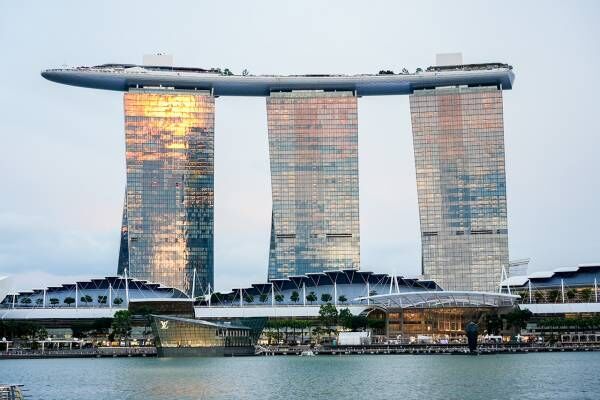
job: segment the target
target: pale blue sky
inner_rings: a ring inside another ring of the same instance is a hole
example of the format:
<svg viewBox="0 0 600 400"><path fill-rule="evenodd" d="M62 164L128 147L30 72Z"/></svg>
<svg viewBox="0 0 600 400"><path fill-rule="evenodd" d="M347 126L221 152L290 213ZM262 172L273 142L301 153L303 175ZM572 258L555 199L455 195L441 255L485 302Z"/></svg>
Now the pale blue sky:
<svg viewBox="0 0 600 400"><path fill-rule="evenodd" d="M0 80L2 88L0 99L0 274L13 274L18 289L73 278L115 274L125 175L122 93L63 86L46 81L39 76L40 69L63 65L91 65L109 62L140 63L143 54L158 52L173 53L177 66L228 67L237 73L246 68L253 73L373 73L383 68L397 70L433 65L436 53L462 51L466 62L504 61L513 65L517 77L513 90L504 92L510 258L532 257L532 271L600 260L600 182L598 106L600 59L600 3L593 1L552 2L548 1L397 2L357 1L188 2L58 1L47 2L7 1L0 2ZM215 271L217 290L264 280L266 276L271 208L265 103L263 98L229 98L217 98L216 125ZM359 115L362 269L413 275L420 274L420 243L412 139L407 96L360 98Z"/></svg>

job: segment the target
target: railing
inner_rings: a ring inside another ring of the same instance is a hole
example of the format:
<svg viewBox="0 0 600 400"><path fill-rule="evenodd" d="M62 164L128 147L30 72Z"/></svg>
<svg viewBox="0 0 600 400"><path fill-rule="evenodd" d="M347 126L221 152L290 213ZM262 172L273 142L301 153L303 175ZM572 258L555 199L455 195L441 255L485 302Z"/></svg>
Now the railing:
<svg viewBox="0 0 600 400"><path fill-rule="evenodd" d="M24 385L8 385L0 384L0 400L21 400L26 398L23 393L21 387Z"/></svg>

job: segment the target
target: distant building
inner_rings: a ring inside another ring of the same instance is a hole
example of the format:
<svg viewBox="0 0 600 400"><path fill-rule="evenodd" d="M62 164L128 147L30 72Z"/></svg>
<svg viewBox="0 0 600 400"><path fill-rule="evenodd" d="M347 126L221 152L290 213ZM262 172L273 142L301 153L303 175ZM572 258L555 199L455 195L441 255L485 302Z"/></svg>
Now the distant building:
<svg viewBox="0 0 600 400"><path fill-rule="evenodd" d="M272 279L327 270L358 269L360 261L359 218L358 135L357 99L352 92L299 91L295 92L272 93L267 99L267 107L273 207L268 276Z"/></svg>
<svg viewBox="0 0 600 400"><path fill-rule="evenodd" d="M491 85L478 87L458 86L419 90L410 95L411 114L416 168L422 247L422 272L426 278L434 280L446 290L494 291L500 281L502 268L508 268L508 239L502 90L500 86Z"/></svg>

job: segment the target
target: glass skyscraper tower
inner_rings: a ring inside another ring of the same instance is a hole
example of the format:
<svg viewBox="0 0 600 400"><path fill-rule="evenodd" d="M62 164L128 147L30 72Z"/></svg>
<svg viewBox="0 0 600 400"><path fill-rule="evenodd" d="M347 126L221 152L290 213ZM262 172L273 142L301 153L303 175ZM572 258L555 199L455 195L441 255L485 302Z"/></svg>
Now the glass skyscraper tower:
<svg viewBox="0 0 600 400"><path fill-rule="evenodd" d="M335 269L358 269L360 260L359 216L358 136L357 97L351 92L293 91L289 92L272 92L267 99L268 128L272 193L272 220L268 275L271 279Z"/></svg>
<svg viewBox="0 0 600 400"><path fill-rule="evenodd" d="M502 90L494 86L470 87L456 87L419 90L410 95L410 101L416 168L422 244L422 271L426 278L434 280L446 290L460 290L493 291L500 280L502 268L508 266L507 214Z"/></svg>
<svg viewBox="0 0 600 400"><path fill-rule="evenodd" d="M206 293L209 287L213 287L214 175L214 97L203 91L186 91L162 89L130 89L124 96L127 180L126 194L118 272L122 274L127 267L129 276L177 288L189 294L195 289L194 295Z"/></svg>

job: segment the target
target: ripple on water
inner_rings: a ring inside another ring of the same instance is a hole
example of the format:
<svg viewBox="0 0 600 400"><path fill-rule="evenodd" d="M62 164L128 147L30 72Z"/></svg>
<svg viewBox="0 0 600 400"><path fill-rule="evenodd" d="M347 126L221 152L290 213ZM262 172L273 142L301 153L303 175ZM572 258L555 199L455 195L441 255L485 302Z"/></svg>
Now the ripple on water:
<svg viewBox="0 0 600 400"><path fill-rule="evenodd" d="M588 353L549 353L479 356L415 355L331 356L303 357L194 358L167 359L135 358L16 360L0 360L0 381L25 384L32 399L58 400L133 399L155 400L172 399L288 399L292 398L315 399L444 399L600 399L599 375L600 367L600 352Z"/></svg>

